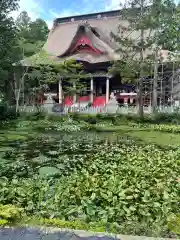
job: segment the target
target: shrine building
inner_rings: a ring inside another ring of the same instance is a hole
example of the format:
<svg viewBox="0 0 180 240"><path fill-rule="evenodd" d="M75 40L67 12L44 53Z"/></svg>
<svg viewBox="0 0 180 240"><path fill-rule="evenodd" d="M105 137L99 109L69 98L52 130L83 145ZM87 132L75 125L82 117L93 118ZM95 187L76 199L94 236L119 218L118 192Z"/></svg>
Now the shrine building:
<svg viewBox="0 0 180 240"><path fill-rule="evenodd" d="M119 22L119 18L120 10L106 12L96 13L78 16L74 16L55 19L53 26L50 32L46 43L44 49L47 53L51 54L60 60L74 59L83 64L84 71L90 74L90 79L87 79L90 90L80 96L72 97L63 95L63 79L59 83L57 96L55 96L59 103L62 103L62 98L65 105L71 105L77 101L80 102L90 102L94 106L102 106L108 103L111 92L113 92L116 96L117 101L121 102L128 101L132 103L136 98L135 86L121 84L120 76L115 76L108 74L108 67L111 67L112 62L119 59L119 54L116 53L118 46L111 36L111 32L117 33ZM124 22L124 27L126 27L128 23ZM123 35L123 27L120 34Z"/></svg>
<svg viewBox="0 0 180 240"><path fill-rule="evenodd" d="M112 92L116 97L117 101L121 104L127 103L136 104L136 98L137 94L135 85L122 84L120 75L112 75L108 73L108 68L116 61L120 59L120 54L117 53L118 45L111 36L111 33L118 34L122 37L130 36L133 39L137 39L141 32L134 31L130 33L128 31L128 21L123 21L119 19L120 14L120 10L114 10L116 11L103 12L84 15L59 18L55 19L54 23L47 40L43 48L49 55L53 56L54 61L59 61L73 59L83 64L84 71L90 75L89 79L86 79L89 91L84 92L78 96L67 96L63 90L63 78L59 81L58 86L52 90L55 101L63 104L69 106L79 102L90 103L94 106L103 106L107 104ZM71 76L64 76L67 78Z"/></svg>

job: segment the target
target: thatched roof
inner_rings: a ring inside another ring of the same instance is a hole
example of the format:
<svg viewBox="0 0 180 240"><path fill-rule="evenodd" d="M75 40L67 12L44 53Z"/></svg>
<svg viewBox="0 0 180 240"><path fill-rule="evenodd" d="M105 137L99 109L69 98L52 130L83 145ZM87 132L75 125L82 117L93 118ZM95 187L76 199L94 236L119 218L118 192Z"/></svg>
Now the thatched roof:
<svg viewBox="0 0 180 240"><path fill-rule="evenodd" d="M120 59L123 57L115 51L119 48L117 44L111 37L111 32L116 34L118 30L119 24L121 27L121 34L125 33L125 36L129 35L130 38L136 39L140 36L140 32L133 31L130 35L127 32L128 22L122 20L120 24L119 16L120 12L119 10L117 11L106 12L73 17L61 18L54 20L54 25L50 32L46 43L43 48L43 55L42 52L23 61L23 64L30 64L30 62L37 61L41 64L43 64L54 61L55 64L61 61L71 59L78 60L94 64L92 63L108 62ZM78 41L84 35L94 47L99 50L100 54L96 54L92 52L80 51L73 51ZM168 54L166 50L164 54L161 50L161 54L166 58L164 59L166 62ZM146 50L145 55L150 55L152 51ZM149 30L144 34L149 35ZM46 52L46 57L44 60L44 54ZM137 53L137 59L140 57Z"/></svg>
<svg viewBox="0 0 180 240"><path fill-rule="evenodd" d="M111 40L110 33L112 31L112 27L117 29L118 23L118 16L114 17L110 17L106 19L91 19L86 22L76 21L72 21L58 24L51 30L49 34L48 39L44 47L44 50L51 54L55 55L63 59L67 59L72 58L83 61L86 61L90 63L104 62L109 61L115 60L119 57L115 52L118 47L116 43ZM71 51L75 46L78 40L81 36L85 36L90 40L91 44L103 53L99 55L91 53L82 52L75 54L71 54Z"/></svg>

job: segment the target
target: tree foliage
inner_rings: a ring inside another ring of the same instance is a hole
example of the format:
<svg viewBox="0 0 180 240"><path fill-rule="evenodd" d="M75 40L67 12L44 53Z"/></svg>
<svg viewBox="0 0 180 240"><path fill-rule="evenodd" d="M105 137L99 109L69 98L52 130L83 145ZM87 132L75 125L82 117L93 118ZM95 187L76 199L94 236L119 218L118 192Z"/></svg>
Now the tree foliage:
<svg viewBox="0 0 180 240"><path fill-rule="evenodd" d="M23 57L28 57L33 55L40 51L44 44L47 38L49 30L47 25L45 21L41 19L37 19L34 21L33 22L26 11L22 11L18 17L17 16L16 24L18 31L19 41L19 45L21 48L21 50Z"/></svg>
<svg viewBox="0 0 180 240"><path fill-rule="evenodd" d="M33 88L29 86L28 89L37 94L39 92L45 92L50 90L49 88L49 84L54 83L52 84L57 84L59 80L63 80L64 89L64 93L69 95L72 96L76 94L80 94L84 91L88 89L85 83L81 81L82 78L86 78L89 76L84 73L82 65L78 63L74 60L70 60L62 62L57 62L50 59L49 58L46 53L42 53L39 55L37 54L38 57L35 61L35 55L33 59L34 63L34 67L32 71L28 74L28 81L31 85L32 86L32 82L34 83L34 87Z"/></svg>
<svg viewBox="0 0 180 240"><path fill-rule="evenodd" d="M12 62L16 59L16 55L14 55L14 46L16 45L17 37L16 27L12 17L10 15L13 11L17 10L18 6L18 0L11 0L3 1L5 0L0 0L0 36L1 34L0 41L0 87L0 91L2 91L5 85L5 80L7 79L8 73L11 67Z"/></svg>
<svg viewBox="0 0 180 240"><path fill-rule="evenodd" d="M12 12L18 9L18 0L11 0L3 1L5 0L0 0L0 31L1 35L0 42L0 87L1 87L0 91L4 92L6 96L7 94L10 80L12 80L13 73L14 69L12 65L16 62L18 62L27 56L30 56L38 52L42 47L47 37L49 31L46 23L43 19L38 19L32 22L30 18L26 12L21 12L16 21L11 17L13 15ZM17 92L18 86L21 81L16 79L16 80L11 82L13 85L13 89Z"/></svg>
<svg viewBox="0 0 180 240"><path fill-rule="evenodd" d="M64 90L65 94L71 95L79 94L87 90L87 88L86 84L82 82L82 78L85 78L84 79L89 77L89 75L84 73L83 69L83 65L79 63L78 64L75 60L61 61L56 56L50 55L49 55L46 51L42 50L41 51L34 55L30 57L24 59L21 63L23 65L29 67L33 69L28 75L29 81L27 82L32 83L37 85L33 88L37 94L38 91L44 91L49 90L48 84L52 83L56 83L60 80L63 80L63 82L65 86L63 90ZM31 89L29 84L29 89Z"/></svg>
<svg viewBox="0 0 180 240"><path fill-rule="evenodd" d="M139 110L141 107L141 116L142 114L143 105L142 96L142 80L152 74L152 62L154 62L154 83L157 82L157 72L158 62L162 61L161 49L165 49L171 50L175 48L173 46L178 37L175 29L177 29L177 19L175 23L174 20L177 16L177 9L173 0L152 0L147 2L146 0L128 0L120 13L120 20L117 34L112 33L112 36L119 45L118 52L120 56L120 60L115 62L110 70L110 72L120 73L123 82L133 82L138 83L138 88L137 88L139 104ZM154 84L154 88L156 88L156 84Z"/></svg>
<svg viewBox="0 0 180 240"><path fill-rule="evenodd" d="M164 36L164 41L166 44L166 45L170 51L179 52L180 48L180 30L179 32L180 26L180 5L174 9L174 13L172 15L170 24L165 26L162 35L165 35ZM162 37L163 40L163 36Z"/></svg>
<svg viewBox="0 0 180 240"><path fill-rule="evenodd" d="M145 0L132 0L127 3L121 11L120 16L120 20L118 28L118 34L112 33L112 36L119 45L118 53L120 54L120 61L116 61L110 71L114 72L118 72L122 74L124 82L131 81L136 81L138 77L140 70L141 61L140 60L140 53L143 49L143 75L148 76L149 69L149 64L150 60L154 60L154 51L157 45L159 49L166 49L171 50L173 47L173 40L177 39L178 32L175 29L177 29L177 23L173 22L175 18L177 22L177 8L176 8L173 0L151 0L148 5ZM128 26L123 26L123 21L128 21ZM142 30L144 31L143 35L143 39L139 37ZM173 36L172 30L174 27L174 34Z"/></svg>

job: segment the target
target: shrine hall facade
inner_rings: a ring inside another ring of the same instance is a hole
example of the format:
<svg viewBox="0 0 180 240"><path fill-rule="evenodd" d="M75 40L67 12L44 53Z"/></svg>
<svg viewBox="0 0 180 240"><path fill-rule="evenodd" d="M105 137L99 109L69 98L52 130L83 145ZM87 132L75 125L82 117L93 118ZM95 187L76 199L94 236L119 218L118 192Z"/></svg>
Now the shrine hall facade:
<svg viewBox="0 0 180 240"><path fill-rule="evenodd" d="M120 10L104 12L99 13L55 19L53 26L49 34L47 41L44 46L44 50L49 54L55 56L56 60L66 60L73 59L83 64L84 71L90 75L89 79L86 79L88 87L86 92L84 92L78 96L67 96L63 90L63 78L58 84L57 92L52 93L54 100L65 105L72 105L77 102L88 102L95 106L102 106L108 103L111 93L115 95L118 102L122 103L127 102L131 103L135 102L136 97L135 86L131 85L125 85L121 84L121 80L119 75L111 75L108 73L108 69L112 64L115 61L119 59L119 54L117 54L118 45L111 37L112 32L116 33L119 25L119 18ZM127 24L126 22L122 23L123 26L120 34L123 34L124 29Z"/></svg>
<svg viewBox="0 0 180 240"><path fill-rule="evenodd" d="M49 33L48 38L43 48L43 52L47 54L50 59L59 62L72 59L83 65L84 72L88 74L89 77L81 80L86 81L87 87L87 91L83 91L79 95L75 94L72 96L68 95L66 91L64 91L67 80L71 76L63 76L56 86L50 86L50 92L43 95L44 101L50 93L55 102L69 106L78 103L92 104L92 106L105 106L110 100L110 96L115 96L119 104L136 104L137 95L136 90L136 86L131 84L122 84L122 80L120 74L116 75L110 74L108 70L112 66L113 62L120 60L123 61L123 56L118 53L119 46L117 42L111 37L113 33L125 39L129 38L133 40L139 39L140 35L140 31L129 31L128 28L129 23L125 20L120 20L120 10L116 10L114 11L104 12L55 19L52 29ZM166 63L168 60L168 50L160 50L160 55ZM144 30L144 38L149 37L152 31L148 30ZM22 64L28 66L34 66L28 62L30 59L23 60ZM152 53L152 51L145 48L144 53L145 57ZM139 60L139 53L136 53L137 60ZM43 103L42 96L40 102Z"/></svg>
<svg viewBox="0 0 180 240"><path fill-rule="evenodd" d="M137 93L136 92L136 86L129 84L122 84L120 75L111 75L108 70L110 66L112 66L113 62L124 58L118 52L119 46L112 37L112 33L117 34L123 38L139 39L140 31L128 31L128 21L119 19L120 14L120 10L114 10L116 11L102 12L78 16L74 16L62 18L58 18L54 20L54 23L43 49L49 56L53 57L54 61L61 61L73 59L78 62L82 63L84 72L88 73L89 79L86 79L87 83L87 91L83 91L80 95L68 96L63 90L63 86L66 81L62 78L52 92L51 92L55 101L61 104L68 105L72 105L78 102L90 103L94 106L103 106L108 104L111 94L115 95L117 101L121 104L127 103L132 104L136 104ZM161 50L160 54L165 62L168 57L168 51ZM147 56L153 52L147 49L143 52ZM144 34L144 37L148 37L151 31L147 30ZM139 60L139 52L135 55ZM67 79L70 76L66 76Z"/></svg>

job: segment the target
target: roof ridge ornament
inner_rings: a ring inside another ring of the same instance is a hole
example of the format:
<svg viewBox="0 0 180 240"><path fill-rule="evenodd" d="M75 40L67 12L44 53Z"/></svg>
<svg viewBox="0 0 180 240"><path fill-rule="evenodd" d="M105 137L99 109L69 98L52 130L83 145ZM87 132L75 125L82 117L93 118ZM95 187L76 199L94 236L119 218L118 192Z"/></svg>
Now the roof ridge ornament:
<svg viewBox="0 0 180 240"><path fill-rule="evenodd" d="M89 28L90 25L88 21L86 20L81 20L83 21L79 21L81 22L77 25L82 26L88 26Z"/></svg>
<svg viewBox="0 0 180 240"><path fill-rule="evenodd" d="M85 31L88 31L90 29L90 25L88 21L84 20L83 20L78 24L78 28L84 27Z"/></svg>

